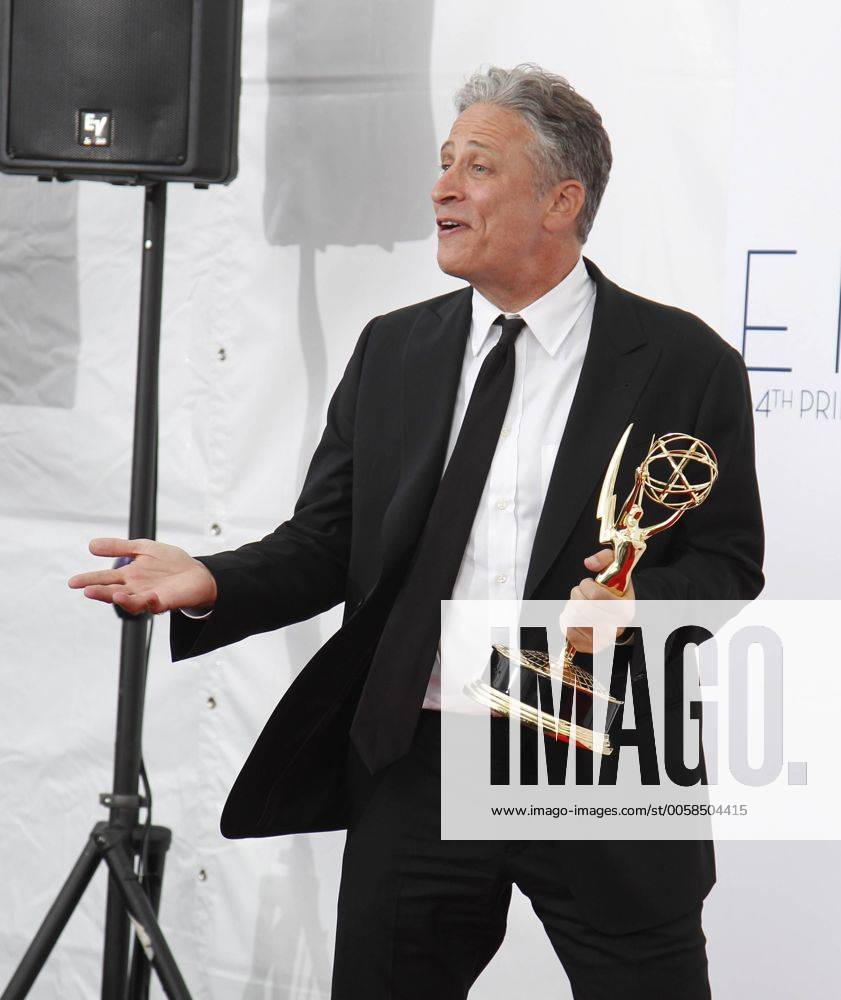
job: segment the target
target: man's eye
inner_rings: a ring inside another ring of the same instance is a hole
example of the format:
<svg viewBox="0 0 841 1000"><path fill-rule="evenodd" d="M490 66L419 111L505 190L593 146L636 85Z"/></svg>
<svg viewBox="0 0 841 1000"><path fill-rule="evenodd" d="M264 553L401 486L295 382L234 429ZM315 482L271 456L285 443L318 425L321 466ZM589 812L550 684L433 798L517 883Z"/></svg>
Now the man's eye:
<svg viewBox="0 0 841 1000"><path fill-rule="evenodd" d="M485 172L489 169L487 166L480 164L476 163L472 165L474 170L480 172Z"/></svg>
<svg viewBox="0 0 841 1000"><path fill-rule="evenodd" d="M440 166L441 172L446 171L451 164L445 163L441 163Z"/></svg>

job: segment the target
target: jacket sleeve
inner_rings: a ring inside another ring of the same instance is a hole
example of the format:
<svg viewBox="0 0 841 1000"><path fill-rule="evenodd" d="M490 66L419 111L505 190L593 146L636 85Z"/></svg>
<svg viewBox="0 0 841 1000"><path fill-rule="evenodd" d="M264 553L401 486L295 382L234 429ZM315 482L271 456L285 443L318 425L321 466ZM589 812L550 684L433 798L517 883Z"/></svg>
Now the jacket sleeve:
<svg viewBox="0 0 841 1000"><path fill-rule="evenodd" d="M317 615L343 601L351 538L353 442L357 396L367 340L376 322L376 317L366 325L330 402L324 431L314 454L292 516L264 538L230 551L199 557L216 579L218 595L211 615L203 619L191 619L177 611L170 615L170 642L173 661L193 656L240 640L252 634L271 630Z"/></svg>
<svg viewBox="0 0 841 1000"><path fill-rule="evenodd" d="M644 563L633 575L635 595L640 600L753 600L763 589L764 529L755 465L753 413L747 373L741 356L728 345L713 371L701 404L693 434L713 447L718 459L719 475L706 501L698 508L688 511L672 530L671 544L666 555L667 565L647 567Z"/></svg>

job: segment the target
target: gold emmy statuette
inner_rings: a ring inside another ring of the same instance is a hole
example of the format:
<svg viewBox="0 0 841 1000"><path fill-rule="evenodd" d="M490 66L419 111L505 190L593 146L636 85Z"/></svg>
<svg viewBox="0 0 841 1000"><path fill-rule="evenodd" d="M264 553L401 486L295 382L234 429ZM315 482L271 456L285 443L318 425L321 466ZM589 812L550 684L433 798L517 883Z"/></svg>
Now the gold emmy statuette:
<svg viewBox="0 0 841 1000"><path fill-rule="evenodd" d="M597 506L597 518L601 523L598 541L613 548L614 560L595 580L617 594L625 594L633 570L645 550L648 538L674 525L687 510L697 507L707 499L718 474L717 459L711 447L699 439L686 434L670 433L652 441L648 453L635 471L634 484L617 518L615 484L626 443L633 425L629 425L617 445L604 478ZM466 686L465 692L500 716L518 715L522 723L544 731L546 735L604 755L614 752L607 733L593 731L587 722L593 718L593 701L598 698L606 703L605 727L609 730L620 704L589 672L574 662L576 649L567 641L560 663L539 650L522 650L514 657L506 646L494 645L491 658L489 682L481 678ZM561 681L564 686L572 689L572 697L561 698L561 710L557 718L515 698L510 693L511 684L519 667ZM644 497L672 512L665 519L648 527L641 526ZM576 722L571 724L573 704Z"/></svg>

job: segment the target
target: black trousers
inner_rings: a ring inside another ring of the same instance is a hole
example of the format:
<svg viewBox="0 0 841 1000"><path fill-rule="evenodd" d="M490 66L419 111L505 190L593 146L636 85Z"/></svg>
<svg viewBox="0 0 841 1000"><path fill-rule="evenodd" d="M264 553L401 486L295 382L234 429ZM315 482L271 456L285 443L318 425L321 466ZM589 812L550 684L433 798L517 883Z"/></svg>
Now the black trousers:
<svg viewBox="0 0 841 1000"><path fill-rule="evenodd" d="M411 752L373 778L352 750L348 766L353 809L343 860L332 990L332 1000L462 1000L503 941L509 902L514 883L529 898L570 980L576 1000L709 1000L705 939L701 925L701 906L667 924L620 935L607 934L584 922L566 885L565 866L571 863L563 841L440 841L440 715L424 710ZM530 992L529 969L523 968L523 994Z"/></svg>

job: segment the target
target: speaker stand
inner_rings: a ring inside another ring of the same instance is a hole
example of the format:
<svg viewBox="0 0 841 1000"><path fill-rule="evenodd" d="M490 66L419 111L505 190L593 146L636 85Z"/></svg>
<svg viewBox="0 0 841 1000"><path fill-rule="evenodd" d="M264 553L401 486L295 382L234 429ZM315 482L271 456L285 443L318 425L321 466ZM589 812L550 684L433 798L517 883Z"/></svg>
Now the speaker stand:
<svg viewBox="0 0 841 1000"><path fill-rule="evenodd" d="M101 861L106 863L109 873L103 959L102 1000L147 1000L151 965L169 1000L190 1000L190 996L157 920L165 855L172 833L164 827L149 827L149 861L142 885L135 871L134 858L142 850L145 828L139 821L139 810L148 803L138 794L150 615L121 615L122 625L113 784L113 791L99 798L109 809L109 820L95 825L79 858L32 941L0 1000L20 1000L27 995ZM158 380L166 202L166 183L159 182L147 185L145 197L141 291L129 526L129 538L155 538L156 523ZM130 920L135 929L135 946L129 975Z"/></svg>

